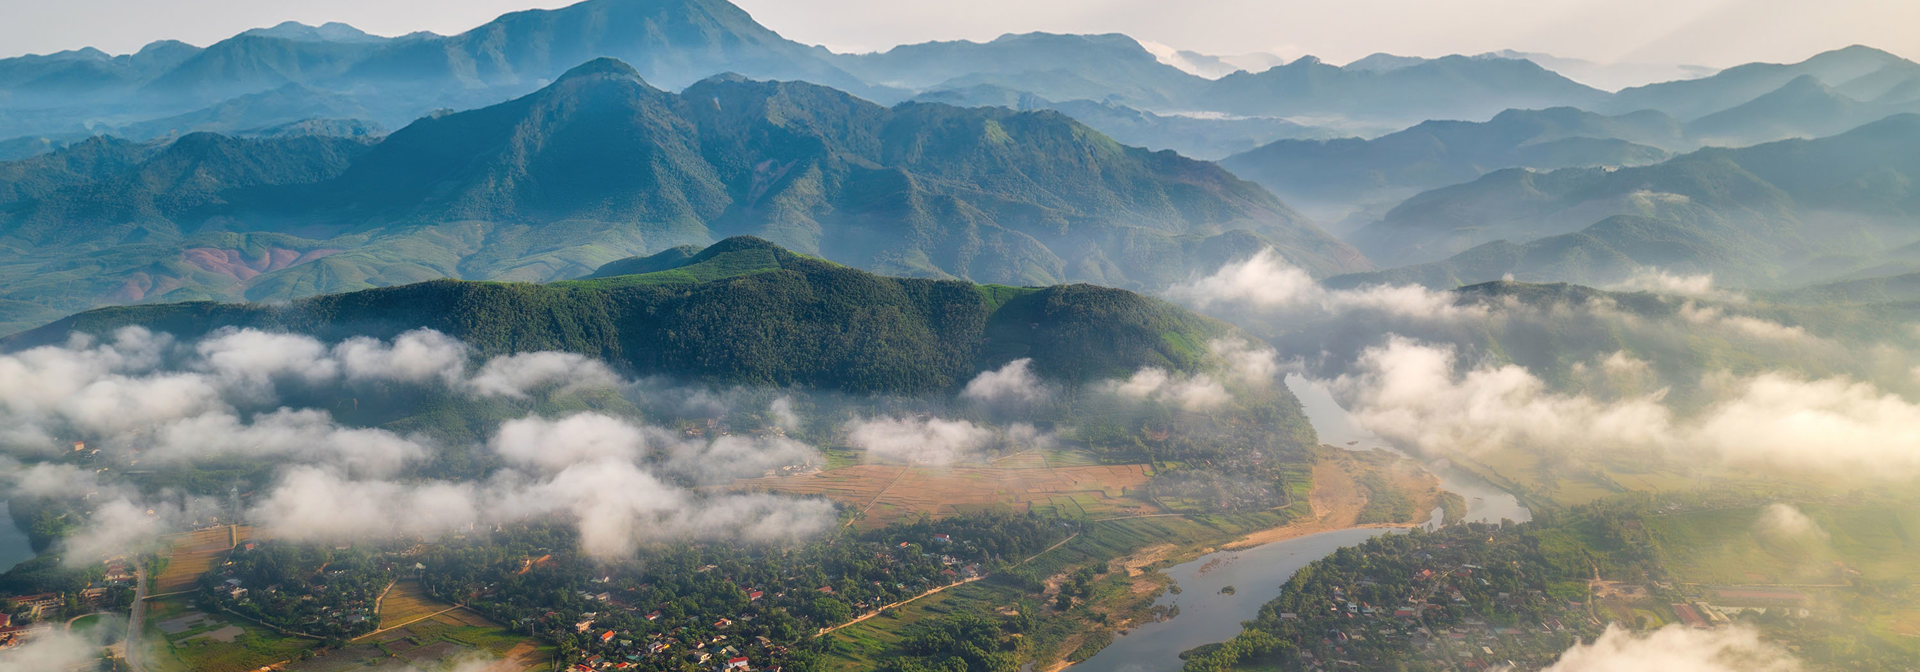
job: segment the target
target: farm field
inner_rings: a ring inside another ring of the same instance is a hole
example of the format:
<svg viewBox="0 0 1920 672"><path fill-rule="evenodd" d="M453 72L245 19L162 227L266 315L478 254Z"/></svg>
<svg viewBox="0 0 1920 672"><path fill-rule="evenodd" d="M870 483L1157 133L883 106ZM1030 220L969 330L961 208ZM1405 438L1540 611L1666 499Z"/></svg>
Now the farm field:
<svg viewBox="0 0 1920 672"><path fill-rule="evenodd" d="M735 488L799 495L822 495L864 514L855 524L862 528L873 528L921 514L940 516L1005 506L1017 512L1038 511L1076 517L1095 517L1159 513L1158 509L1135 494L1147 483L1150 475L1146 465L1088 465L1064 455L1058 459L1078 466L1058 466L1054 455L1031 451L999 458L987 466L938 468L896 465L853 465L796 476L737 480Z"/></svg>
<svg viewBox="0 0 1920 672"><path fill-rule="evenodd" d="M201 576L237 544L251 538L251 528L244 526L235 527L219 526L171 536L172 553L164 570L155 579L153 594L164 595L194 590Z"/></svg>
<svg viewBox="0 0 1920 672"><path fill-rule="evenodd" d="M394 584L381 601L379 614L381 630L409 623L427 616L448 610L454 606L435 599L425 594L416 580L403 580Z"/></svg>
<svg viewBox="0 0 1920 672"><path fill-rule="evenodd" d="M282 636L266 628L219 614L202 612L180 597L149 600L144 638L155 650L146 660L147 669L153 672L248 672L270 665L295 659L317 643L311 640Z"/></svg>
<svg viewBox="0 0 1920 672"><path fill-rule="evenodd" d="M477 660L506 661L487 670L548 670L554 652L465 609L445 611L447 605L421 596L420 600L406 609L429 609L430 617L359 639L342 648L326 651L309 659L291 663L285 668L290 672L341 672L370 669L398 669L438 672ZM383 602L383 620L390 613ZM407 611L390 612L405 615Z"/></svg>

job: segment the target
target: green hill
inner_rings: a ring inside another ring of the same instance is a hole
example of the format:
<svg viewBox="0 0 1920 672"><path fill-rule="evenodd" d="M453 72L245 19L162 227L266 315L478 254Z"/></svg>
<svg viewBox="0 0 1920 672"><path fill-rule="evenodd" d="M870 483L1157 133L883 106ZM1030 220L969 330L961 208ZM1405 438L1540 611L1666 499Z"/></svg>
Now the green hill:
<svg viewBox="0 0 1920 672"><path fill-rule="evenodd" d="M135 324L189 338L228 326L283 330L334 340L359 335L390 337L411 329L432 328L464 340L484 356L543 350L574 352L608 360L636 375L667 374L746 384L798 385L856 392L914 393L957 389L977 373L1030 357L1038 374L1060 381L1091 381L1126 375L1146 365L1190 372L1215 366L1204 344L1233 331L1229 326L1138 294L1084 285L1026 288L975 285L954 281L882 277L793 253L758 239L734 237L650 273L543 284L441 281L309 298L285 304L229 304L205 302L102 308L6 339L9 349L58 342L73 332L101 334Z"/></svg>
<svg viewBox="0 0 1920 672"><path fill-rule="evenodd" d="M93 140L22 164L0 164L0 246L12 250L0 271L0 300L44 309L0 312L0 332L105 303L138 301L275 300L444 278L542 282L582 276L611 261L743 234L762 237L800 252L887 274L1030 285L1083 281L1127 288L1160 288L1270 244L1301 266L1323 275L1370 268L1358 253L1306 221L1266 191L1212 164L1124 146L1057 113L907 104L889 109L825 87L719 76L676 94L653 88L624 63L604 58L581 66L537 93L492 107L422 119L377 143L313 136L240 140L201 133L161 147Z"/></svg>

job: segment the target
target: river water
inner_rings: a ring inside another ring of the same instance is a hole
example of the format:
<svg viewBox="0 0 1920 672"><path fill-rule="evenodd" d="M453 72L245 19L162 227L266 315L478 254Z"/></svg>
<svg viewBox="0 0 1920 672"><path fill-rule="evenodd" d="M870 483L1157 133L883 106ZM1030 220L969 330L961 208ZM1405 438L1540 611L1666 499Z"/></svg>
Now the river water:
<svg viewBox="0 0 1920 672"><path fill-rule="evenodd" d="M0 573L36 556L26 534L14 525L5 501L0 500Z"/></svg>
<svg viewBox="0 0 1920 672"><path fill-rule="evenodd" d="M1391 530L1377 529L1348 529L1306 536L1243 550L1216 552L1165 570L1182 591L1163 595L1156 604L1180 607L1180 615L1168 621L1145 624L1120 637L1089 660L1073 666L1070 672L1172 672L1181 669L1180 652L1208 643L1226 641L1240 632L1242 622L1254 618L1262 606L1279 595L1282 586L1296 571L1344 546L1356 545ZM1405 454L1355 423L1321 383L1290 375L1285 383L1301 401L1322 442L1354 450L1385 450ZM1529 521L1530 513L1516 498L1481 479L1442 460L1427 464L1446 490L1462 495L1468 502L1467 520L1478 522ZM1231 596L1220 592L1226 585L1235 587Z"/></svg>

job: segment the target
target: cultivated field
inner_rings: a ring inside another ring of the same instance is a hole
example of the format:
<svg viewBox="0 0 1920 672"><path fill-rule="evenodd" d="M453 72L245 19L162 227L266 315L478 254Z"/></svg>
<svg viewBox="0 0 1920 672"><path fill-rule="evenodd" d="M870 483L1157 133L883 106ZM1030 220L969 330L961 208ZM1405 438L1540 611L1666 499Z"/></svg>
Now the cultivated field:
<svg viewBox="0 0 1920 672"><path fill-rule="evenodd" d="M865 514L856 524L869 529L924 513L937 516L1005 506L1017 512L1037 510L1077 517L1110 516L1160 512L1137 494L1150 478L1146 465L1090 465L1066 455L1026 452L1002 458L984 466L937 468L894 465L855 465L797 476L747 479L735 483L737 488L800 495L822 495ZM1057 466L1061 461L1070 461L1076 466Z"/></svg>
<svg viewBox="0 0 1920 672"><path fill-rule="evenodd" d="M386 594L380 604L380 628L385 629L412 622L427 616L451 609L453 605L442 602L426 595L416 580L403 580L396 583Z"/></svg>
<svg viewBox="0 0 1920 672"><path fill-rule="evenodd" d="M156 649L146 660L148 672L250 672L266 666L295 658L318 642L294 637L285 637L257 625L215 613L202 612L188 604L184 598L164 598L149 601L144 640Z"/></svg>
<svg viewBox="0 0 1920 672"><path fill-rule="evenodd" d="M171 536L172 552L166 568L155 579L154 594L163 595L196 589L200 577L219 561L238 543L247 540L251 534L251 528L219 526Z"/></svg>
<svg viewBox="0 0 1920 672"><path fill-rule="evenodd" d="M453 669L476 660L500 661L485 669L507 671L545 670L550 669L553 651L465 609L446 610L449 606L416 594L402 595L403 603L396 612L389 604L402 589L397 584L381 607L385 627L389 628L309 659L292 663L285 668L291 672L345 672L371 669L380 670L400 669L436 672ZM399 620L387 620L395 616L410 617Z"/></svg>

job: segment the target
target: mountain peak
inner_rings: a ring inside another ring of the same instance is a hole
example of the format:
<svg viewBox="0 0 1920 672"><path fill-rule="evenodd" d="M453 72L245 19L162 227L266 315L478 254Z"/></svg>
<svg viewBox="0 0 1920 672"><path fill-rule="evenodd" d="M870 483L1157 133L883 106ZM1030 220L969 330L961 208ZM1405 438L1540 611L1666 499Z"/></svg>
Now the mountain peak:
<svg viewBox="0 0 1920 672"><path fill-rule="evenodd" d="M570 69L559 78L555 83L581 78L601 76L624 78L641 79L641 75L635 68L623 61L616 58L606 57L599 57Z"/></svg>

